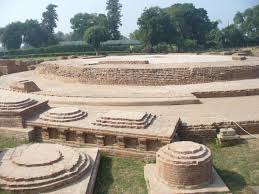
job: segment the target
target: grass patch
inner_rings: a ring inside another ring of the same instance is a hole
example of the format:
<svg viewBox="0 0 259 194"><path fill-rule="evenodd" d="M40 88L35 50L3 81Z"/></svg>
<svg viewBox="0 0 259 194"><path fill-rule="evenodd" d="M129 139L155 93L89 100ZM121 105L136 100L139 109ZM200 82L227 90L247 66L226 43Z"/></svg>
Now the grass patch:
<svg viewBox="0 0 259 194"><path fill-rule="evenodd" d="M23 144L29 143L29 141L25 140L19 140L14 138L10 138L2 137L0 135L0 150L6 148L12 148L20 145Z"/></svg>
<svg viewBox="0 0 259 194"><path fill-rule="evenodd" d="M95 185L95 189L94 194L134 194L143 194L147 193L145 180L144 177L144 167L145 163L141 161L121 158L117 157L102 156Z"/></svg>
<svg viewBox="0 0 259 194"><path fill-rule="evenodd" d="M233 193L250 193L248 186L254 186L259 185L259 140L250 140L248 141L244 141L240 144L235 146L229 147L220 147L215 144L210 144L209 146L211 149L213 156L213 163L221 177L228 186Z"/></svg>

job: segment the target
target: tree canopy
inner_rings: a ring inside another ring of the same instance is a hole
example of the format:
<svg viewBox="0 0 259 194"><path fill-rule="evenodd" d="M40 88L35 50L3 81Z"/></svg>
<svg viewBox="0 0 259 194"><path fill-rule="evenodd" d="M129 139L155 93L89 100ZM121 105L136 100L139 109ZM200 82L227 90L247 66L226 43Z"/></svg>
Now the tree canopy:
<svg viewBox="0 0 259 194"><path fill-rule="evenodd" d="M119 28L122 24L121 23L121 10L122 6L119 1L120 0L108 0L107 3L106 9L108 13L107 12L108 25L108 29L110 36L112 40L116 40L120 39L121 35L120 34Z"/></svg>
<svg viewBox="0 0 259 194"><path fill-rule="evenodd" d="M193 4L189 3L186 3L182 4L175 4L168 8L165 8L166 12L170 15L178 33L178 37L184 39L191 39L197 41L198 44L204 44L206 40L206 34L210 32L212 30L217 28L218 22L212 22L209 18L206 10L202 8L195 8Z"/></svg>
<svg viewBox="0 0 259 194"><path fill-rule="evenodd" d="M9 50L10 49L19 49L22 43L22 37L24 29L24 27L22 23L20 22L14 22L6 26L4 30L2 30L1 43L2 41L3 46Z"/></svg>
<svg viewBox="0 0 259 194"><path fill-rule="evenodd" d="M164 10L158 7L152 7L148 9L145 9L141 16L138 20L139 30L135 32L135 35L144 41L146 44L153 45L160 43L160 42L171 43L175 37L176 32L175 31L174 26L170 17Z"/></svg>
<svg viewBox="0 0 259 194"><path fill-rule="evenodd" d="M259 44L259 5L246 9L243 13L239 12L235 15L234 19L234 23L237 27L247 39L249 43Z"/></svg>
<svg viewBox="0 0 259 194"><path fill-rule="evenodd" d="M108 21L106 15L102 14L94 14L82 13L77 13L73 18L72 17L70 21L72 25L71 28L74 30L72 38L74 40L83 40L83 38L85 30L91 27L96 26L102 26L102 27L107 29L108 27Z"/></svg>
<svg viewBox="0 0 259 194"><path fill-rule="evenodd" d="M93 46L96 52L96 55L98 55L98 50L100 46L101 42L106 41L109 37L107 30L104 27L100 26L94 26L87 29L86 30L84 34L84 40L89 44Z"/></svg>
<svg viewBox="0 0 259 194"><path fill-rule="evenodd" d="M41 23L43 27L49 34L53 34L54 32L54 28L58 27L57 26L58 16L56 11L57 5L51 4L50 4L46 7L46 11L42 13L42 21Z"/></svg>
<svg viewBox="0 0 259 194"><path fill-rule="evenodd" d="M41 26L37 20L26 20L24 24L24 29L23 33L24 37L23 41L28 44L34 47L40 47L46 45L48 40L48 34L43 30Z"/></svg>

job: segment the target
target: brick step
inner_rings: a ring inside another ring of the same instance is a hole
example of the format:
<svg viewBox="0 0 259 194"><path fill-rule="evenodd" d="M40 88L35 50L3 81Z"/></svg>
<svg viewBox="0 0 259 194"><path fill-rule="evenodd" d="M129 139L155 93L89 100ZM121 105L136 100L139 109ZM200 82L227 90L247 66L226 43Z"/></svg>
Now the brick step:
<svg viewBox="0 0 259 194"><path fill-rule="evenodd" d="M59 116L54 117L51 115L52 116L48 115L44 115L40 117L41 119L45 121L56 122L68 122L80 120L88 115L86 114L88 113L82 112L76 115L70 116L61 116L57 117Z"/></svg>
<svg viewBox="0 0 259 194"><path fill-rule="evenodd" d="M112 124L116 124L121 125L119 124L126 125L142 125L148 122L149 118L153 115L149 114L145 114L145 116L140 120L125 120L127 119L123 120L110 118L109 119L105 118L103 118L96 120L96 122L102 124L100 123L107 124L105 123Z"/></svg>
<svg viewBox="0 0 259 194"><path fill-rule="evenodd" d="M37 102L36 100L28 99L30 98L20 101L14 102L3 101L5 102L1 101L3 102L0 101L0 110L15 110L20 109L27 108L38 103Z"/></svg>
<svg viewBox="0 0 259 194"><path fill-rule="evenodd" d="M140 129L144 129L148 127L153 121L156 117L156 116L150 114L150 115L145 122L144 120L142 124L135 124L134 122L130 124L130 120L128 123L123 123L123 120L122 123L118 123L118 121L116 120L110 121L112 120L106 120L106 122L102 120L102 122L96 121L98 122L92 123L95 125L105 127L122 128L129 128Z"/></svg>

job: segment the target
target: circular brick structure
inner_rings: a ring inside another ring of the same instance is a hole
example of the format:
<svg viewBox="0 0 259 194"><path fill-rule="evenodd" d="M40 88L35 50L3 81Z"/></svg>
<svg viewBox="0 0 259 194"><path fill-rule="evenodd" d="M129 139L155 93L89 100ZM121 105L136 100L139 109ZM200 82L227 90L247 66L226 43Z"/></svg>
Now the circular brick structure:
<svg viewBox="0 0 259 194"><path fill-rule="evenodd" d="M54 122L68 122L77 121L82 119L86 117L87 115L87 113L82 111L79 109L72 107L61 107L57 108L53 108L46 112L41 115L40 118L45 121Z"/></svg>
<svg viewBox="0 0 259 194"><path fill-rule="evenodd" d="M74 59L44 62L36 68L36 73L39 74L48 79L50 78L59 79L64 81L77 82L88 84L111 85L140 85L144 86L157 85L177 85L201 83L248 79L259 78L259 58L249 58L244 61L238 61L232 60L232 56L221 56L199 55L140 55L136 56L132 56L114 56L92 59Z"/></svg>
<svg viewBox="0 0 259 194"><path fill-rule="evenodd" d="M0 155L2 159L0 169L0 182L1 188L7 191L17 193L37 193L49 191L71 183L77 180L83 176L88 172L90 165L90 157L84 153L65 146L52 144L32 144L30 145L24 145L2 152Z"/></svg>
<svg viewBox="0 0 259 194"><path fill-rule="evenodd" d="M23 109L27 108L35 104L37 104L37 101L26 97L20 96L9 95L5 95L0 97L0 111L11 111Z"/></svg>
<svg viewBox="0 0 259 194"><path fill-rule="evenodd" d="M157 152L156 159L156 168L157 178L162 182L173 188L198 188L203 187L210 184L213 180L212 171L212 158L211 151L205 146L197 143L185 141L169 144L163 147Z"/></svg>

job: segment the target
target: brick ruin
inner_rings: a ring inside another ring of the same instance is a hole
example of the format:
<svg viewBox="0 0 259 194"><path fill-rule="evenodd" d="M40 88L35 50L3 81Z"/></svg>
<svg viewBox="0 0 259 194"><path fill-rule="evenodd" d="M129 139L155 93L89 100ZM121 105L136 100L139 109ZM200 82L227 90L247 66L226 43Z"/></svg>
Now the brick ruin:
<svg viewBox="0 0 259 194"><path fill-rule="evenodd" d="M166 109L145 109L146 104L134 109L124 109L121 104L115 104L121 106L117 111L114 103L108 108L102 107L97 111L87 106L74 107L77 102L64 103L73 107L55 105L51 107L47 101L35 99L48 99L48 94L42 98L38 85L27 79L13 82L10 86L11 92L18 91L18 95L9 95L1 94L0 101L0 135L8 136L31 140L43 143L23 146L1 152L0 157L4 158L3 163L0 167L0 184L4 190L15 192L46 192L51 193L64 192L63 187L69 186L69 192L77 193L78 186L73 186L67 183L75 183L79 180L83 180L84 191L92 192L100 158L99 151L112 155L142 159L156 159L156 164L145 165L145 176L150 194L179 193L223 193L229 191L212 166L212 158L211 151L205 146L194 142L204 143L215 139L223 128L233 128L232 132L222 135L228 139L231 135L236 137L245 133L239 128L235 122L227 122L199 124L189 124L182 121L179 115L165 115ZM255 78L259 78L259 62L250 60L238 61L231 65L227 62L211 63L207 65L169 67L173 64L163 64L155 65L146 60L121 61L117 60L104 60L87 64L81 64L69 65L56 62L47 62L38 67L34 72L44 77L91 84L114 84L146 86L157 85L201 83ZM208 91L193 93L195 97L195 104L202 103L198 98L207 98L258 95L259 89L245 89L229 91ZM16 62L10 60L2 70L0 60L0 71L4 74L20 71L25 67L33 68L36 66L24 65L19 66ZM258 133L259 121L241 121L237 123L251 133ZM50 170L53 166L57 166L54 171ZM64 170L64 166L68 166L68 171ZM11 169L15 169L15 173L11 173ZM128 101L124 105L129 106ZM162 93L161 99L165 98ZM56 143L60 145L52 145Z"/></svg>
<svg viewBox="0 0 259 194"><path fill-rule="evenodd" d="M42 60L23 60L5 59L0 59L0 76L2 75L6 75L8 74L20 72L24 71L33 70L36 68L36 65L44 61Z"/></svg>
<svg viewBox="0 0 259 194"><path fill-rule="evenodd" d="M175 193L220 193L229 192L229 190L226 186L213 168L212 163L212 158L211 151L204 145L188 141L183 141L170 144L163 147L157 152L156 157L156 164L147 164L144 169L145 178L148 186L149 193L152 194Z"/></svg>
<svg viewBox="0 0 259 194"><path fill-rule="evenodd" d="M202 143L213 140L217 137L217 134L221 128L234 128L238 134L245 134L235 123L230 122L216 123L209 125L190 125L183 123L179 117L167 117L164 115L157 115L153 113L115 110L116 109L100 114L94 112L73 107L64 107L50 108L47 101L40 101L20 96L7 96L3 95L0 100L0 135L12 136L25 138L36 141L50 143L60 143L75 146L94 147L98 147L104 152L112 155L125 156L129 156L141 159L146 158L154 158L156 152L163 146L169 143L179 140L193 141ZM248 121L237 123L251 133L258 133L258 127L259 123L255 121Z"/></svg>
<svg viewBox="0 0 259 194"><path fill-rule="evenodd" d="M171 85L180 85L212 82L221 81L226 81L259 78L259 61L254 61L250 60L246 61L210 62L198 64L185 64L182 66L175 64L149 64L145 61L112 61L107 60L96 62L89 62L89 64L75 61L71 60L67 65L65 61L59 62L45 62L38 66L36 70L36 73L44 77L51 77L65 81L85 83L86 84L113 85L137 85L148 86Z"/></svg>
<svg viewBox="0 0 259 194"><path fill-rule="evenodd" d="M3 190L14 193L40 193L44 192L53 193L70 193L72 192L76 194L87 193L92 193L100 158L100 155L97 149L77 149L55 144L30 144L28 145L24 145L4 151L0 153L1 162L0 171L0 185Z"/></svg>
<svg viewBox="0 0 259 194"><path fill-rule="evenodd" d="M0 97L0 127L17 127L24 128L25 126L26 119L31 117L34 115L42 112L49 108L47 102L48 104L47 100L42 102L32 99L20 96L19 96L4 95Z"/></svg>
<svg viewBox="0 0 259 194"><path fill-rule="evenodd" d="M20 81L15 81L10 84L10 89L15 91L28 93L32 92L36 92L40 91L40 89L33 81L27 80L18 80Z"/></svg>

